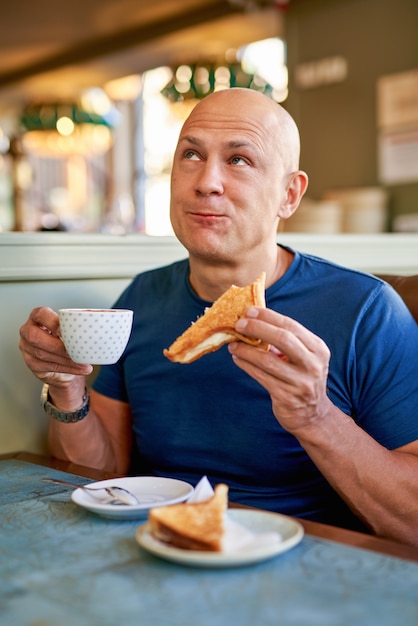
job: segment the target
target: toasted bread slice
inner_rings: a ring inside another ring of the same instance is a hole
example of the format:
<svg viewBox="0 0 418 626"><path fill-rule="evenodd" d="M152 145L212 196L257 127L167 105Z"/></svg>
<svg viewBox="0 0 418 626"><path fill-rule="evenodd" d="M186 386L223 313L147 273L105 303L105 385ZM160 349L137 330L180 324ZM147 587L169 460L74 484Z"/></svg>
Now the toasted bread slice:
<svg viewBox="0 0 418 626"><path fill-rule="evenodd" d="M184 503L157 507L150 510L149 517L150 532L153 537L170 545L189 550L214 551L221 551L224 531L224 515L227 508L228 498L228 486L224 484L218 484L215 488L215 494L208 500L201 503Z"/></svg>
<svg viewBox="0 0 418 626"><path fill-rule="evenodd" d="M238 287L233 285L219 298L180 336L174 342L168 349L164 349L163 354L171 361L185 364L193 362L207 353L215 351L226 343L239 340L252 345L258 346L264 349L269 349L268 345L260 340L242 335L235 330L235 325L238 319L244 316L248 308L253 305L265 307L265 272L263 272L256 281L245 287Z"/></svg>

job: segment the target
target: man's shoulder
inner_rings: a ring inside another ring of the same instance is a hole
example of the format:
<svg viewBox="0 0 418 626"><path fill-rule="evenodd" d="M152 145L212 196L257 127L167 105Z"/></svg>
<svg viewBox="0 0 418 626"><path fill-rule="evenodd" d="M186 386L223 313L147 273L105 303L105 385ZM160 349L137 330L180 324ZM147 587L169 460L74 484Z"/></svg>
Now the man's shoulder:
<svg viewBox="0 0 418 626"><path fill-rule="evenodd" d="M384 283L381 279L368 272L340 264L327 258L300 251L294 251L294 259L289 271L287 273L293 284L305 282L318 287L329 287L339 285L343 288L351 286L357 290L369 292L376 289L379 291Z"/></svg>
<svg viewBox="0 0 418 626"><path fill-rule="evenodd" d="M340 264L327 258L301 252L299 255L301 259L301 263L304 263L308 266L312 266L316 271L324 274L327 276L335 274L341 278L360 282L364 282L369 285L377 284L381 282L377 277L368 272L353 267Z"/></svg>

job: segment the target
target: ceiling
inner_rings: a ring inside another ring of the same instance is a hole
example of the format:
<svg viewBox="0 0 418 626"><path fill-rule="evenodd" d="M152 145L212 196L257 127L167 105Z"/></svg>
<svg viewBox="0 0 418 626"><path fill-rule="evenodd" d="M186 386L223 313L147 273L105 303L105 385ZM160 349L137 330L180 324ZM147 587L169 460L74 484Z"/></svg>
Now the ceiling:
<svg viewBox="0 0 418 626"><path fill-rule="evenodd" d="M62 0L39 0L30 3L26 0L13 0L2 4L0 11L0 110L19 107L28 100L71 97L86 87L102 85L109 80L163 65L174 65L185 62L222 58L226 50L260 39L283 35L283 13L279 7L287 2L272 0Z"/></svg>

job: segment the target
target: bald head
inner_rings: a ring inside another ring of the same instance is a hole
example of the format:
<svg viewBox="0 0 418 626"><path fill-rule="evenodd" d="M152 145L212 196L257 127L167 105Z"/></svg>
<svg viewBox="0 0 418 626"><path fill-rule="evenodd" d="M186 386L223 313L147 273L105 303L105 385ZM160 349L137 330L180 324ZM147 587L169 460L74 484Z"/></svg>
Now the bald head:
<svg viewBox="0 0 418 626"><path fill-rule="evenodd" d="M214 126L229 124L238 128L243 126L258 128L266 143L270 143L273 150L279 153L284 169L289 173L299 169L300 147L299 131L293 119L287 111L275 101L261 93L250 89L240 88L232 88L215 92L207 96L196 105L184 125L180 136L188 132L191 127L203 123Z"/></svg>

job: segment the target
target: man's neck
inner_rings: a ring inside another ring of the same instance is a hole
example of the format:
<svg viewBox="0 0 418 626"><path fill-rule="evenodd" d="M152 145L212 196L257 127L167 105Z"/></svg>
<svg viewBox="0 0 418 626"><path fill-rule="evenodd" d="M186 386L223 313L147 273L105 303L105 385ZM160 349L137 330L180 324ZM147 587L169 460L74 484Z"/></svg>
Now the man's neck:
<svg viewBox="0 0 418 626"><path fill-rule="evenodd" d="M248 263L244 265L222 264L210 264L195 258L190 258L190 284L199 297L210 302L214 301L219 297L233 284L240 287L246 286L258 278L262 272L266 271L266 287L270 286L282 277L291 264L294 255L286 249L277 246L273 254L265 257L262 261Z"/></svg>

